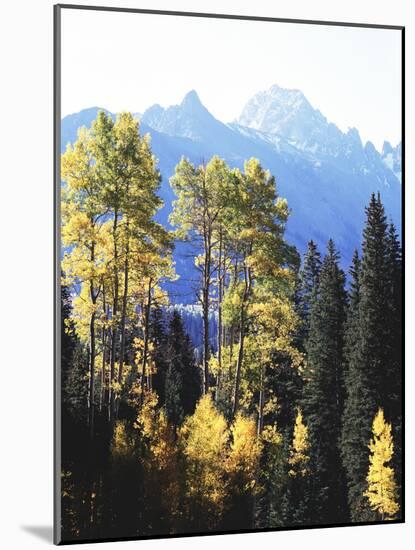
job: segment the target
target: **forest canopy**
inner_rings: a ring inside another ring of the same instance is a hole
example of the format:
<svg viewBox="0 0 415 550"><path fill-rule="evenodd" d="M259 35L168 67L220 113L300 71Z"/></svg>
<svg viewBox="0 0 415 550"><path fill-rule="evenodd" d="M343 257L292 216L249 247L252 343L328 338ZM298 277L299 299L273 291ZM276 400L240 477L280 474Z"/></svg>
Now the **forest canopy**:
<svg viewBox="0 0 415 550"><path fill-rule="evenodd" d="M74 144L68 146L61 160L62 194L61 374L62 384L62 539L71 540L335 524L399 520L402 501L402 250L394 222L387 220L380 194L373 193L367 206L361 246L356 249L349 273L344 273L335 243L329 238L324 252L311 239L303 258L284 237L290 213L289 203L278 194L278 174L273 175L255 158L246 159L242 168L234 168L218 155L196 165L183 156L171 175L170 185L175 197L168 224L162 225L156 215L163 205L159 192L161 179L148 137L140 132L140 124L131 113L122 113L115 119L101 111L89 129L81 128ZM190 244L198 279L194 307L178 304L169 293L176 280L174 245L182 240Z"/></svg>

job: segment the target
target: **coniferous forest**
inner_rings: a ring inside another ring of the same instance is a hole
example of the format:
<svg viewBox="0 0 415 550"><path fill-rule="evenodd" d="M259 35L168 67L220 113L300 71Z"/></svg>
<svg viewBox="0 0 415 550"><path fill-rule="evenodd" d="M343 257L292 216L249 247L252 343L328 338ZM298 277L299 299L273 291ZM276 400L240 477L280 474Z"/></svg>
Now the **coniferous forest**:
<svg viewBox="0 0 415 550"><path fill-rule="evenodd" d="M401 520L402 510L402 253L399 234L385 212L380 193L373 193L366 207L364 229L347 273L330 234L324 251L311 240L303 256L284 237L291 206L278 193L278 174L270 174L255 157L246 159L243 169L233 168L217 155L196 166L183 156L169 179L175 197L167 228L157 221L157 213L163 206L159 193L161 178L148 136L141 135L138 121L128 112L115 119L101 111L89 129L79 129L77 141L62 154L61 238L62 242L61 285L61 503L62 541L119 538ZM177 277L172 253L177 242L187 242L197 274L194 315L170 297Z"/></svg>

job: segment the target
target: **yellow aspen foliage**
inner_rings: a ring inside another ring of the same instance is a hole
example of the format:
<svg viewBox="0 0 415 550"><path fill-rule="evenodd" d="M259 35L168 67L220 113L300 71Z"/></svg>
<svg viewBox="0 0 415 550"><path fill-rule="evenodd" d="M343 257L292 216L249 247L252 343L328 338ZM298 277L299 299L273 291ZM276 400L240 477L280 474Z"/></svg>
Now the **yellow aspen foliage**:
<svg viewBox="0 0 415 550"><path fill-rule="evenodd" d="M274 425L266 425L261 433L261 438L262 442L266 445L272 446L277 448L281 446L283 440L281 435L278 431L277 427Z"/></svg>
<svg viewBox="0 0 415 550"><path fill-rule="evenodd" d="M171 426L169 425L164 411L160 409L155 427L151 449L157 469L162 470L168 467L172 458L175 453L174 436L174 432Z"/></svg>
<svg viewBox="0 0 415 550"><path fill-rule="evenodd" d="M111 455L113 459L120 460L129 460L131 457L133 449L133 444L131 439L128 434L127 430L126 421L117 421L115 425L111 445Z"/></svg>
<svg viewBox="0 0 415 550"><path fill-rule="evenodd" d="M162 409L157 409L158 398L156 393L148 391L145 395L142 407L135 426L142 434L145 447L145 452L143 458L143 464L147 474L145 492L154 497L156 489L160 491L160 506L167 517L175 517L179 511L178 501L179 497L179 480L178 457L174 429L168 422L165 413Z"/></svg>
<svg viewBox="0 0 415 550"><path fill-rule="evenodd" d="M153 479L148 488L150 494L154 489L155 484L160 487L162 497L161 502L161 507L167 517L174 518L179 514L179 500L180 494L178 456L175 438L174 428L168 423L166 415L164 411L160 410L158 414L153 437L150 445L151 455L151 466L156 475Z"/></svg>
<svg viewBox="0 0 415 550"><path fill-rule="evenodd" d="M204 516L204 521L211 527L215 526L219 520L223 510L226 495L225 468L227 445L229 436L226 421L223 415L217 411L209 393L200 399L194 414L186 419L180 431L180 438L183 451L186 461L186 493L190 500L191 513L195 513L199 518Z"/></svg>
<svg viewBox="0 0 415 550"><path fill-rule="evenodd" d="M224 297L222 303L222 311L223 321L226 326L230 326L235 325L238 321L240 310L242 305L243 299L244 284L241 282L232 284L225 292Z"/></svg>
<svg viewBox="0 0 415 550"><path fill-rule="evenodd" d="M156 392L145 392L143 403L138 416L135 426L141 433L143 437L151 441L154 437L156 428L157 417L158 413L156 407L157 407L158 399Z"/></svg>
<svg viewBox="0 0 415 550"><path fill-rule="evenodd" d="M364 495L368 498L371 508L379 513L382 520L387 519L393 519L399 511L399 506L397 502L397 490L393 468L389 464L393 456L393 441L391 424L385 421L383 409L381 407L375 417L373 422L372 431L373 437L369 445L370 452L369 461L369 469L367 478L368 488Z"/></svg>
<svg viewBox="0 0 415 550"><path fill-rule="evenodd" d="M262 444L262 451L260 477L260 484L258 488L259 493L264 495L265 487L273 486L273 490L280 491L281 485L281 480L278 472L281 470L285 457L283 442L283 438L275 424L271 425L268 424L264 426L260 435L260 439Z"/></svg>
<svg viewBox="0 0 415 550"><path fill-rule="evenodd" d="M257 437L255 421L238 413L234 423L231 428L231 434L232 438L228 458L226 464L226 469L233 484L238 492L254 491L257 481L257 476L262 448L262 443Z"/></svg>
<svg viewBox="0 0 415 550"><path fill-rule="evenodd" d="M303 422L302 410L298 409L294 428L293 441L290 450L290 455L288 461L291 468L289 471L289 475L293 477L305 477L308 473L308 463L310 458L307 454L310 448L308 437L308 428Z"/></svg>
<svg viewBox="0 0 415 550"><path fill-rule="evenodd" d="M148 457L155 468L159 470L166 469L175 454L175 438L173 428L168 424L166 416L162 409L157 409L158 398L155 392L146 392L142 408L138 417L135 427L139 429L146 440L149 453Z"/></svg>

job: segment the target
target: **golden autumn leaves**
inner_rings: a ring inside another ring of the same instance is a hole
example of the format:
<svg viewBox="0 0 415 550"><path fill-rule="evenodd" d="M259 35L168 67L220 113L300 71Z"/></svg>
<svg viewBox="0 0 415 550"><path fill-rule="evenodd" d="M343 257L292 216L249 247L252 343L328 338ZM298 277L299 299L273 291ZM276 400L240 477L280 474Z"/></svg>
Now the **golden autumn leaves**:
<svg viewBox="0 0 415 550"><path fill-rule="evenodd" d="M395 515L399 512L399 506L397 502L397 488L395 480L394 471L390 463L393 457L393 446L392 429L391 425L385 421L383 409L380 408L374 419L372 430L373 437L369 445L370 453L369 461L370 461L368 476L367 475L368 489L364 494L368 498L371 508L379 513L382 520L387 519L393 519Z"/></svg>
<svg viewBox="0 0 415 550"><path fill-rule="evenodd" d="M277 472L283 470L284 482L302 495L313 475L313 452L306 418L298 408L294 426L295 404L287 431L275 419L282 400L273 384L285 356L293 369L303 372L305 357L292 340L300 321L293 305L297 256L284 240L285 223L289 213L287 203L276 195L275 180L255 158L245 162L243 170L231 169L219 156L197 167L183 157L170 181L177 197L169 220L177 231L169 232L153 220L162 203L157 194L161 179L147 139L140 136L138 123L126 112L114 121L102 113L89 131L81 130L76 143L63 156L62 242L65 247L63 260L64 282L75 289L71 326L87 350L89 422L93 439L95 403L102 416L107 415L112 436L111 455L114 462L132 461L146 472L137 493L155 499L161 515L172 530L183 531L187 520L195 530L215 529L233 506L253 510L252 502L261 496L265 484L283 494ZM198 370L203 370L203 397L195 404L201 393L195 396L190 413L171 416L153 389L153 377L157 377L156 345L150 336L150 317L155 308L166 309L170 302L162 282L175 279L172 245L173 236L199 244L194 264L199 277L197 293L203 312L203 343ZM391 430L380 410L374 421L366 488L359 489L382 520L394 518L399 511L392 465L393 449ZM218 315L217 352L212 349L209 339L210 315L214 309ZM129 406L129 425L118 412L119 404Z"/></svg>
<svg viewBox="0 0 415 550"><path fill-rule="evenodd" d="M163 495L162 506L165 514L179 519L181 515L194 518L195 524L201 521L200 528L215 528L229 507L231 497L247 495L251 496L259 493L261 489L257 483L263 446L272 444L280 447L283 440L276 429L265 429L261 437L257 436L256 421L252 418L239 414L230 426L221 412L217 411L210 394L203 396L198 403L194 414L187 417L181 427L175 428L169 424L163 409L157 409L157 395L148 391L135 425L140 434L144 450L144 466L147 472L146 480L150 480L146 490L150 492L155 490L152 484L157 484ZM126 448L126 431L121 420L116 426L113 437L112 452L114 457L119 458L130 453ZM186 505L179 498L183 492L186 498ZM181 510L181 506L185 506L187 510Z"/></svg>
<svg viewBox="0 0 415 550"><path fill-rule="evenodd" d="M164 411L156 409L157 401L155 394L147 394L142 411L139 415L136 426L141 432L146 442L147 454L146 466L159 474L164 492L170 496L163 502L173 516L179 514L179 484L183 483L189 509L187 513L196 518L204 517L207 523L199 527L215 528L229 505L230 497L243 495L260 496L262 488L258 481L261 455L265 447L273 447L277 456L283 442L276 426L266 426L258 436L255 420L240 413L236 417L233 423L229 425L222 414L216 408L210 394L202 396L193 415L188 417L177 432L168 424ZM381 514L382 519L393 518L398 510L392 469L386 464L392 459L393 449L390 425L385 422L381 409L373 422L374 438L369 447L371 451L367 497L372 508ZM289 475L293 478L302 478L312 475L309 467L310 447L307 425L299 408L296 417L292 441L289 451ZM184 479L178 473L177 468L181 465Z"/></svg>
<svg viewBox="0 0 415 550"><path fill-rule="evenodd" d="M171 240L167 231L153 219L162 202L157 193L161 181L156 160L151 151L148 136L140 135L138 121L129 113L121 113L114 122L110 116L101 111L90 129L80 128L75 145L68 145L61 162L62 190L62 234L63 256L62 261L63 283L75 289L76 295L72 302L74 328L83 345L88 348L88 395L89 421L92 437L94 430L94 409L99 401L100 412L104 407L111 421L117 417L121 392L127 369L126 336L132 325L143 327L143 353L140 361L144 377L151 376L148 329L149 313L154 304L166 303L165 293L161 288L161 281L175 277L171 255Z"/></svg>

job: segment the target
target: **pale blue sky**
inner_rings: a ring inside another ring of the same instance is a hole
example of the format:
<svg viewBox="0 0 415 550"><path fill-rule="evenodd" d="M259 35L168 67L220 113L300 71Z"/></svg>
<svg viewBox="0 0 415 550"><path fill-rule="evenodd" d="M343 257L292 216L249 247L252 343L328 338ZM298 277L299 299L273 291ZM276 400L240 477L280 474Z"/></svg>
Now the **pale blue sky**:
<svg viewBox="0 0 415 550"><path fill-rule="evenodd" d="M399 31L391 30L178 17L63 9L62 17L62 116L90 106L105 107L112 111L129 110L140 113L155 102L165 106L178 103L190 89L195 89L206 107L220 120L228 122L238 117L244 105L251 96L275 83L283 87L301 89L313 106L344 131L349 127L357 127L364 142L370 139L379 149L386 138L394 145L401 139L401 36Z"/></svg>

